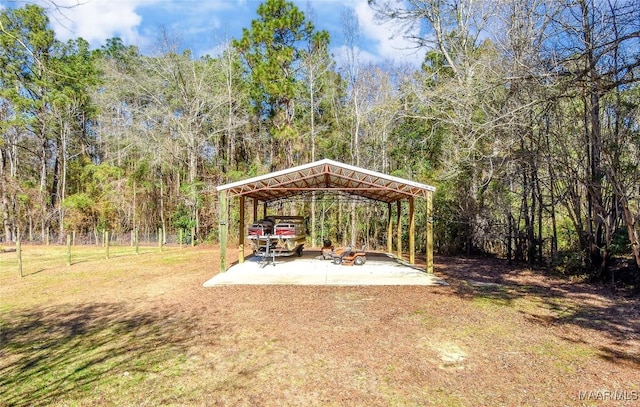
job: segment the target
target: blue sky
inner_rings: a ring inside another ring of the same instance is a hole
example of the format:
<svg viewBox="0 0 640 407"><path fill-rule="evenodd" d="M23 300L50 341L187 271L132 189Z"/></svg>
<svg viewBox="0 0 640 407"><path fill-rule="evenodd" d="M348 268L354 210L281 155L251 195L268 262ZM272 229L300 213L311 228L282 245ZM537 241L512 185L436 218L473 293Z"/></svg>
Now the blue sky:
<svg viewBox="0 0 640 407"><path fill-rule="evenodd" d="M250 27L251 20L257 18L256 10L261 1L255 0L28 0L28 2L39 4L49 10L49 17L58 39L65 41L71 38L83 37L95 47L103 45L108 38L119 37L128 45L137 45L145 54L153 54L158 44L159 32L162 28L173 38L178 38L183 48L190 48L197 57L206 54L215 55L217 50L228 40L241 37L243 27ZM424 51L418 52L395 31L391 25L378 25L366 0L293 0L299 9L309 16L310 6L316 28L329 31L331 38L331 51L338 61L342 57L345 43L343 32L342 14L345 9L351 9L357 18L360 30L359 51L358 55L361 62L381 63L390 60L400 63L410 63L417 66L421 62ZM18 6L24 4L26 0L0 0L0 4ZM53 4L60 6L57 11Z"/></svg>

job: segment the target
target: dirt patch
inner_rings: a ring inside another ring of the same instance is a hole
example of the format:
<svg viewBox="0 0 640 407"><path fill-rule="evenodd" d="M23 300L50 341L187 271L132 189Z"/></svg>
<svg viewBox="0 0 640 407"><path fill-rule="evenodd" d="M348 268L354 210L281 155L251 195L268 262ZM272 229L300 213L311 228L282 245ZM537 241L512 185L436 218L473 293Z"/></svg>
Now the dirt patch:
<svg viewBox="0 0 640 407"><path fill-rule="evenodd" d="M17 406L62 404L97 405L188 405L431 406L610 406L638 406L640 376L639 299L611 292L603 287L567 282L490 259L436 258L436 274L451 285L445 286L377 286L361 287L249 286L201 287L217 270L217 248L199 247L118 258L108 264L99 261L43 270L22 280L2 275L0 375L0 404Z"/></svg>

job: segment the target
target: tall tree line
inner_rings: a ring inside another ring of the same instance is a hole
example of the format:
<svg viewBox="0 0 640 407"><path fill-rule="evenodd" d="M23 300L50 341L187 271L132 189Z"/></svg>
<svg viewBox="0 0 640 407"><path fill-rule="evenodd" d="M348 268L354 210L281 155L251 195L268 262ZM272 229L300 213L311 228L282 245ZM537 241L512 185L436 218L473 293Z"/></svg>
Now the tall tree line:
<svg viewBox="0 0 640 407"><path fill-rule="evenodd" d="M421 68L365 62L359 58L358 27L354 14L344 13L346 60L336 61L329 52L333 39L315 28L312 18L285 0L266 0L240 38L227 42L219 55L196 58L166 36L158 40L157 52L149 56L115 38L94 50L81 38L63 43L55 39L43 9L33 5L3 10L0 16L0 195L3 241L15 241L18 231L34 241L75 231L91 234L107 229L119 233L188 230L201 239L213 239L217 232L216 185L326 157L437 186L435 220L437 250L443 253L492 253L533 264L554 264L604 277L613 257L630 256L639 266L640 164L640 5L638 1L592 0L558 1L519 0L479 2L459 0L368 1L380 18L393 22L400 32L428 50ZM344 203L339 197L314 196L280 209L311 213L313 237L331 237L339 241L377 246L383 241L385 210L373 203L357 206ZM428 221L418 217L418 229Z"/></svg>
<svg viewBox="0 0 640 407"><path fill-rule="evenodd" d="M510 257L534 263L557 261L599 275L606 271L612 252L632 256L639 266L637 224L640 214L638 210L638 70L640 63L640 9L637 1L595 1L587 0L547 2L532 0L493 2L413 0L401 3L369 0L380 17L397 23L421 45L430 47L422 82L416 96L424 121L433 120L435 126L444 126L444 165L441 169L447 193L441 194L437 210L447 209L437 227L450 238L443 240L455 250L500 252ZM417 26L423 30L415 36Z"/></svg>

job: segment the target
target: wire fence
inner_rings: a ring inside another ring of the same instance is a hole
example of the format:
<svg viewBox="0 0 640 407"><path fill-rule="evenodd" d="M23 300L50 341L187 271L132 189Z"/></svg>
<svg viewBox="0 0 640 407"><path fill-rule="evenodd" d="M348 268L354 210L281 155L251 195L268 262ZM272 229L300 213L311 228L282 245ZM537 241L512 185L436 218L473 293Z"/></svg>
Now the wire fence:
<svg viewBox="0 0 640 407"><path fill-rule="evenodd" d="M137 255L142 253L162 251L167 246L177 247L194 246L196 242L194 231L179 230L175 233L167 234L160 227L157 232L140 234L135 230L128 233L112 234L108 231L89 233L78 233L72 232L61 235L46 233L37 239L32 236L25 240L19 235L15 242L5 242L0 245L0 253L16 253L15 262L12 260L13 256L3 256L0 260L3 269L17 267L19 275L23 277L38 272L44 268L60 266L65 263L69 266L80 261L86 261L131 255ZM23 245L28 248L30 260L27 268L23 265ZM38 259L35 263L33 257Z"/></svg>
<svg viewBox="0 0 640 407"><path fill-rule="evenodd" d="M15 241L0 241L0 245L11 246L16 244L19 239L23 244L36 245L66 245L68 236L71 240L71 245L76 246L104 246L108 239L109 244L123 246L127 245L134 246L136 243L143 246L155 245L160 242L165 245L168 244L181 244L194 245L199 241L194 230L183 229L166 232L160 228L156 231L152 232L147 231L143 232L131 231L116 233L109 231L95 231L91 233L78 233L74 231L59 233L49 232L34 234L19 235Z"/></svg>

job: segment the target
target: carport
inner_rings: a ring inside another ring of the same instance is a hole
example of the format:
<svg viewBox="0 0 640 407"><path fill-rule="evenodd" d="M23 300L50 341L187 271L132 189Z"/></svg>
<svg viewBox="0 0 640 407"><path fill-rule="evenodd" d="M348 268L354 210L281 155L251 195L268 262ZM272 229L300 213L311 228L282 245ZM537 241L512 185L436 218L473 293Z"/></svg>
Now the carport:
<svg viewBox="0 0 640 407"><path fill-rule="evenodd" d="M265 217L269 204L302 195L310 197L315 192L332 192L387 203L387 252L401 259L403 255L402 232L402 201L408 201L408 255L410 264L415 264L415 198L426 199L426 216L427 222L425 230L421 235L425 240L426 254L426 272L433 272L433 195L435 187L369 170L327 159L224 185L218 186L219 200L219 213L220 271L227 271L227 253L229 206L231 199L237 199L239 210L238 234L239 262L243 262L245 255L245 216L247 199L251 200L253 205L253 220L258 220L258 209L261 204ZM395 252L393 246L394 228L397 237ZM396 207L394 220L393 213L394 202Z"/></svg>

